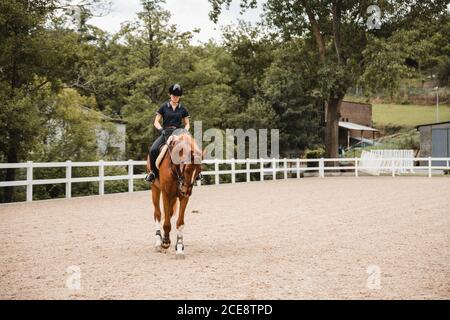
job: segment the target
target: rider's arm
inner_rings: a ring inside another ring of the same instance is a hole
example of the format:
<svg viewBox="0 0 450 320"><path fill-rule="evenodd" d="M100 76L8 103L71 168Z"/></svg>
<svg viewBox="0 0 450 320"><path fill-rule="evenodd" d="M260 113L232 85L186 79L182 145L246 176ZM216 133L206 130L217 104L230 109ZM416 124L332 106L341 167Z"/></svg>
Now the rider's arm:
<svg viewBox="0 0 450 320"><path fill-rule="evenodd" d="M163 129L160 123L161 119L162 119L162 115L158 113L157 114L154 121L154 125L158 131L161 131Z"/></svg>
<svg viewBox="0 0 450 320"><path fill-rule="evenodd" d="M189 131L190 127L189 117L184 117L186 118L183 118L185 126L184 125L185 130Z"/></svg>
<svg viewBox="0 0 450 320"><path fill-rule="evenodd" d="M189 113L186 109L186 108L183 107L182 110L182 117L184 122L184 126L185 130L189 131L190 127L190 123L189 119L190 117Z"/></svg>

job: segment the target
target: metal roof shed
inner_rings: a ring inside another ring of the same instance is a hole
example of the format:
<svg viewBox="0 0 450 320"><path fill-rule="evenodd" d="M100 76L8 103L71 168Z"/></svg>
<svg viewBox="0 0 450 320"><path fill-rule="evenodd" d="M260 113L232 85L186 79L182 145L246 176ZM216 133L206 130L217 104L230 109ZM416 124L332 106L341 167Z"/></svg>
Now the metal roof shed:
<svg viewBox="0 0 450 320"><path fill-rule="evenodd" d="M363 132L366 131L371 131L373 134L373 140L375 140L375 132L378 132L379 130L366 126L359 124L353 123L351 122L339 121L339 127L346 129L347 133L347 148L351 147L350 146L350 130L359 131L360 131L361 135L361 141L365 140L364 139L363 136Z"/></svg>
<svg viewBox="0 0 450 320"><path fill-rule="evenodd" d="M420 133L420 148L419 157L450 157L450 121L436 123L426 124L416 126L416 128ZM433 165L445 165L445 162L433 161Z"/></svg>

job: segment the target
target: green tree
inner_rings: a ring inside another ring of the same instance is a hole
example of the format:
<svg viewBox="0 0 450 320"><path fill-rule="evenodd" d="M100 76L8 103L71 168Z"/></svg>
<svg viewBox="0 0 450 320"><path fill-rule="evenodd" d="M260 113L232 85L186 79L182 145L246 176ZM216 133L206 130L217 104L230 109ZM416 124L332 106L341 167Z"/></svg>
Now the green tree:
<svg viewBox="0 0 450 320"><path fill-rule="evenodd" d="M53 96L67 83L70 83L76 74L76 66L79 58L78 53L79 38L78 34L60 26L63 18L57 17L56 11L64 8L59 1L45 0L13 0L0 2L0 98L1 106L0 159L12 163L28 160L44 140L46 115ZM5 181L15 180L16 173L15 169L6 169ZM13 188L6 188L4 196L7 202L13 200Z"/></svg>
<svg viewBox="0 0 450 320"><path fill-rule="evenodd" d="M203 130L214 128L225 129L234 125L232 117L238 113L243 107L238 95L234 93L230 81L229 68L233 68L233 62L231 56L222 48L211 43L201 47L188 47L185 54L193 59L190 70L186 72L186 94L183 98L184 103L188 106L192 121L202 121Z"/></svg>
<svg viewBox="0 0 450 320"><path fill-rule="evenodd" d="M239 97L242 107L238 112L243 111L249 100L262 93L261 86L265 71L270 65L273 59L273 54L276 44L265 29L261 26L253 26L249 23L240 20L237 26L228 26L223 29L223 36L224 40L223 47L229 54L231 58L230 62L224 70L228 74L229 78L228 84L233 88L233 92Z"/></svg>
<svg viewBox="0 0 450 320"><path fill-rule="evenodd" d="M121 80L128 88L129 93L126 97L122 112L128 123L127 128L127 152L129 157L144 159L147 153L149 145L155 136L153 128L153 121L157 108L167 95L166 90L171 82L182 80L183 74L189 67L190 63L189 58L180 54L183 48L187 46L191 37L190 33L181 34L177 32L176 27L168 24L170 13L162 8L161 4L165 2L161 0L141 0L142 11L138 13L137 21L126 23L112 41L116 43L122 43L123 49L119 57L126 60L126 68Z"/></svg>
<svg viewBox="0 0 450 320"><path fill-rule="evenodd" d="M299 39L289 41L280 46L274 53L274 61L266 71L262 86L265 100L269 102L276 115L277 126L280 130L280 144L281 150L292 150L305 149L313 145L320 143L322 135L318 104L323 102L317 92L319 84L319 79L316 75L316 71L320 61L306 46L304 40Z"/></svg>
<svg viewBox="0 0 450 320"><path fill-rule="evenodd" d="M43 127L45 133L41 136L44 139L35 152L32 159L43 161L92 161L98 159L97 152L96 130L106 129L102 124L102 118L101 114L93 110L96 104L95 99L86 97L80 95L73 89L65 89L56 95L53 95L47 98L45 113L42 113Z"/></svg>
<svg viewBox="0 0 450 320"><path fill-rule="evenodd" d="M268 0L265 5L265 19L268 24L279 30L281 39L285 40L300 37L315 45L315 51L321 62L317 72L319 78L318 91L323 99L327 101L325 145L327 157L338 157L338 125L341 102L350 85L357 83L360 77L364 72L364 67L372 62L364 60L362 53L368 44L368 36L381 37L389 37L396 30L409 28L412 21L433 19L446 13L447 1L391 1L387 0L376 2L382 11L381 29L369 30L367 22L369 17L367 13L368 6L373 4L372 1L343 1L339 0L321 1L299 0L288 2L280 0ZM215 22L221 12L222 6L231 4L231 0L208 0L213 6L209 17ZM247 8L256 6L256 0L241 0L241 7Z"/></svg>
<svg viewBox="0 0 450 320"><path fill-rule="evenodd" d="M7 162L18 162L23 160L28 151L33 147L40 132L40 107L46 107L39 103L41 94L39 90L48 83L52 83L54 89L58 84L58 78L62 73L66 60L55 46L57 41L52 35L46 32L44 25L51 11L54 1L35 1L15 0L13 1L1 1L0 6L0 62L1 70L0 77L1 121L3 127L0 134L1 148L0 153ZM15 169L7 169L6 174L6 181L15 180ZM5 194L7 201L11 201L13 197L13 188L7 188ZM58 63L60 67L52 68L54 63Z"/></svg>

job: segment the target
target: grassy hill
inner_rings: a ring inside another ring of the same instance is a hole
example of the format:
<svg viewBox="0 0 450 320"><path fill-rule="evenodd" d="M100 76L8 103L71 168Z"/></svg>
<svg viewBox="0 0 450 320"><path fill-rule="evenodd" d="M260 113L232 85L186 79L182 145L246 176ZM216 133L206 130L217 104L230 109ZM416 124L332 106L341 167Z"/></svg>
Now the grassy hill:
<svg viewBox="0 0 450 320"><path fill-rule="evenodd" d="M374 123L374 127L381 131L382 138L377 141L382 145L364 148L364 150L379 149L409 149L418 150L420 147L420 133L414 127L418 125L436 122L436 105L412 105L390 104L372 103L372 118ZM450 105L439 105L439 122L450 121ZM359 157L362 149L358 149L347 152L345 157ZM350 100L355 101L355 99Z"/></svg>
<svg viewBox="0 0 450 320"><path fill-rule="evenodd" d="M410 105L386 104L373 104L373 118L374 126L396 125L406 127L413 127L420 124L424 124L436 122L436 106ZM450 106L446 105L439 105L439 122L450 121Z"/></svg>

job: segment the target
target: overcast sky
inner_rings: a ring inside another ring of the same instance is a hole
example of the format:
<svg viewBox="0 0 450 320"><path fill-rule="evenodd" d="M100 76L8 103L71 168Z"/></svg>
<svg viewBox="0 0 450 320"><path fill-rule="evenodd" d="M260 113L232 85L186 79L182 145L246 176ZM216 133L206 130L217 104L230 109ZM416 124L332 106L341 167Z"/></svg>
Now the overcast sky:
<svg viewBox="0 0 450 320"><path fill-rule="evenodd" d="M225 9L221 13L217 26L209 20L208 14L211 9L211 6L208 0L166 0L164 8L170 12L172 16L170 20L171 24L176 24L181 32L193 30L195 28L201 28L200 34L195 34L194 39L195 43L206 42L211 38L220 42L220 26L227 25L240 19L250 22L255 22L259 20L259 17L262 12L262 4L264 0L259 1L258 9L249 9L242 15L238 14L240 10L239 6L240 0L233 0L230 10ZM140 0L112 0L113 5L109 14L104 17L96 17L89 20L89 23L97 26L104 30L111 32L117 32L120 28L122 22L135 20L137 12L141 11Z"/></svg>

